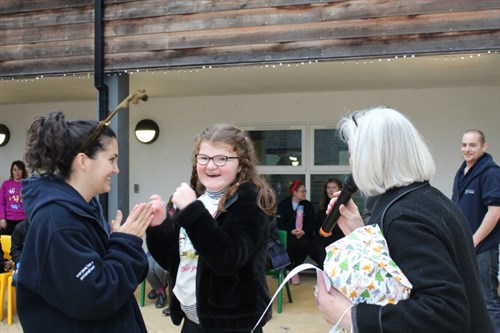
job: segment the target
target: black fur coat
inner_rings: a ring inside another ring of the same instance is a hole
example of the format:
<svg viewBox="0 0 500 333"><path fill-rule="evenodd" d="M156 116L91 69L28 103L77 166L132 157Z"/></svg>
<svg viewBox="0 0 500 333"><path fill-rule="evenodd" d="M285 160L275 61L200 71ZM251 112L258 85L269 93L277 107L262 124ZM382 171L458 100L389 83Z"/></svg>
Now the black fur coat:
<svg viewBox="0 0 500 333"><path fill-rule="evenodd" d="M172 292L175 283L180 260L178 239L180 227L184 227L199 256L197 271L196 286L197 311L201 327L206 331L249 332L256 323L265 309L270 299L265 275L266 249L269 232L269 216L257 207L257 191L254 185L242 184L236 195L226 201L226 211L219 213L213 218L201 202L197 200L174 214L173 219L167 219L162 225L148 229L146 238L149 251L160 265L169 271L170 306L172 322L178 326L184 316L178 300ZM264 319L259 326L266 324Z"/></svg>

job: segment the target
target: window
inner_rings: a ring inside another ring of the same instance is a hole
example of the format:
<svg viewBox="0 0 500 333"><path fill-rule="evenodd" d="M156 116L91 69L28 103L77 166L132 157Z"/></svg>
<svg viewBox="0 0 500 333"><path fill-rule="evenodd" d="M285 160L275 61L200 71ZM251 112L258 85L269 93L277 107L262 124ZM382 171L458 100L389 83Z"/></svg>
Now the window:
<svg viewBox="0 0 500 333"><path fill-rule="evenodd" d="M313 139L314 149L314 164L315 166L349 165L349 154L347 145L339 138L337 129L315 128L317 129L313 129L314 135Z"/></svg>
<svg viewBox="0 0 500 333"><path fill-rule="evenodd" d="M288 189L293 180L299 180L304 183L308 192L307 197L312 203L316 210L322 194L323 183L330 178L337 178L342 181L346 174L350 172L349 165L349 154L347 145L339 139L335 124L311 124L307 125L247 126L240 126L253 141L259 163L259 172L275 190L278 202L290 195ZM353 199L362 211L364 202L358 192Z"/></svg>
<svg viewBox="0 0 500 333"><path fill-rule="evenodd" d="M246 132L253 142L256 150L256 154L261 166L290 166L295 167L303 165L303 130L299 128L295 129L289 129L252 130L247 130Z"/></svg>
<svg viewBox="0 0 500 333"><path fill-rule="evenodd" d="M304 184L306 184L305 179L305 174L265 174L261 176L263 176L266 180L273 188L275 190L277 202L279 202L284 199L290 195L289 190L290 187L295 180L299 180Z"/></svg>

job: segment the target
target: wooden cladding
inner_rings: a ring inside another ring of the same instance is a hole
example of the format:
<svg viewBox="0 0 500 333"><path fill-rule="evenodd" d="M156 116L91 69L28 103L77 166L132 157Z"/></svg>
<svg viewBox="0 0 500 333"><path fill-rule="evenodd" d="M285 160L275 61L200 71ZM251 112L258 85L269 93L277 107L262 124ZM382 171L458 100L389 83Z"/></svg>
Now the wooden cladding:
<svg viewBox="0 0 500 333"><path fill-rule="evenodd" d="M263 0L243 1L215 0L181 0L167 1L151 0L135 1L104 1L105 67L107 72L135 69L170 68L192 66L222 65L397 56L416 54L454 53L496 50L500 49L500 0L438 0L434 1L368 0L334 1ZM0 16L0 77L18 77L48 74L90 72L94 71L94 1L84 0L61 1L35 0L27 1L3 0Z"/></svg>

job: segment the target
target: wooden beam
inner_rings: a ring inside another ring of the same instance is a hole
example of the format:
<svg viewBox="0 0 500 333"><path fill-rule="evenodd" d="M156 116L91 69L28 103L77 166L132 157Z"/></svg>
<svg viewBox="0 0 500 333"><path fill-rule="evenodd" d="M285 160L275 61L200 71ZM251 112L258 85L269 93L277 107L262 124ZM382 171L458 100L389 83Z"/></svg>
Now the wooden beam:
<svg viewBox="0 0 500 333"><path fill-rule="evenodd" d="M500 29L494 32L488 31L438 33L434 34L420 34L410 35L400 38L396 36L344 39L334 39L323 41L308 41L288 43L257 44L253 45L173 50L151 51L115 54L106 56L106 71L110 72L137 69L168 69L182 67L222 66L267 63L292 62L312 60L327 61L344 59L390 57L407 55L450 54L473 52L485 52L498 47L500 43ZM57 62L45 59L15 60L0 62L0 77L16 77L70 73L93 72L93 56L82 56L58 58Z"/></svg>
<svg viewBox="0 0 500 333"><path fill-rule="evenodd" d="M108 22L128 20L119 24L133 23L135 19L140 19L142 23L150 22L154 24L155 20L143 21L148 18L161 18L168 17L169 21L159 19L158 23L169 24L176 24L183 23L182 27L163 27L171 31L189 30L243 26L253 26L279 24L298 22L312 22L361 18L368 18L394 16L408 16L435 13L444 13L479 10L500 9L500 0L472 0L410 1L402 3L398 0L379 1L361 0L326 2L318 2L310 1L306 4L302 3L292 5L289 1L279 1L280 4L270 5L268 0L265 7L242 6L223 10L219 8L215 10L193 12L189 14L172 12L168 7L171 1L167 2L167 6L159 5L164 1L150 0L143 0L139 5L135 2L114 3L106 7L105 18ZM93 2L80 1L80 5L49 8L41 11L25 12L21 11L0 17L0 30L7 29L22 29L26 27L39 27L93 22ZM182 3L192 4L192 2L183 0ZM45 1L49 4L54 1ZM254 6L256 1L251 1Z"/></svg>
<svg viewBox="0 0 500 333"><path fill-rule="evenodd" d="M385 17L372 19L332 21L306 24L294 24L237 28L187 31L164 33L146 34L139 36L132 34L126 37L106 38L105 54L124 53L131 53L145 51L160 51L172 49L186 49L243 45L283 43L318 40L322 41L343 38L361 38L398 36L403 40L406 35L438 33L453 31L496 30L500 28L500 10L430 14L408 17ZM79 39L61 38L53 41L34 44L24 40L14 45L5 45L0 50L0 59L11 60L15 59L52 58L93 54L93 36L89 36L89 29L80 29L82 32ZM37 30L31 30L34 34L31 38L43 39ZM62 32L56 29L51 33L60 36ZM48 36L44 40L51 40Z"/></svg>
<svg viewBox="0 0 500 333"><path fill-rule="evenodd" d="M390 54L430 54L438 52L467 52L477 50L500 50L500 0L426 0L412 1L390 0L333 0L329 1L279 0L145 0L141 1L123 0L105 0L105 34L107 71L131 68L200 66L213 64L226 65L241 63L296 61L303 59L337 59L347 57L372 57ZM29 1L3 0L0 9L0 76L25 76L49 73L68 73L93 71L94 0L33 0Z"/></svg>

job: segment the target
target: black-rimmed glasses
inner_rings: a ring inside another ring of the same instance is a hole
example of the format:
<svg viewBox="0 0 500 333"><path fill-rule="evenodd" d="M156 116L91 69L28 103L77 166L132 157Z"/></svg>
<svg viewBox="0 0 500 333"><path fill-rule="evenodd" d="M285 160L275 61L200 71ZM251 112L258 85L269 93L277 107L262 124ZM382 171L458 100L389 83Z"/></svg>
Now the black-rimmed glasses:
<svg viewBox="0 0 500 333"><path fill-rule="evenodd" d="M110 113L108 115L104 120L100 121L98 125L79 149L78 152L85 152L96 138L100 135L102 131L105 126L109 126L111 120L114 116L119 110L127 107L130 102L134 104L138 104L140 100L147 101L148 97L145 91L145 89L141 89L131 94L127 97Z"/></svg>
<svg viewBox="0 0 500 333"><path fill-rule="evenodd" d="M211 157L207 155L203 154L197 154L196 156L195 154L196 161L198 164L203 166L208 165L211 159L215 165L219 167L220 167L224 166L227 162L228 160L233 159L238 159L238 157L231 157L223 155L216 155Z"/></svg>
<svg viewBox="0 0 500 333"><path fill-rule="evenodd" d="M358 125L356 117L353 115L352 116L352 120L354 123L357 128L358 126Z"/></svg>

